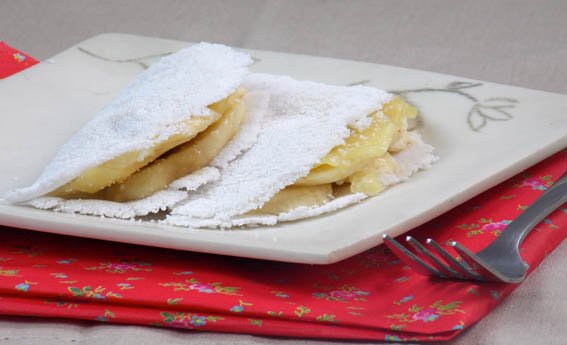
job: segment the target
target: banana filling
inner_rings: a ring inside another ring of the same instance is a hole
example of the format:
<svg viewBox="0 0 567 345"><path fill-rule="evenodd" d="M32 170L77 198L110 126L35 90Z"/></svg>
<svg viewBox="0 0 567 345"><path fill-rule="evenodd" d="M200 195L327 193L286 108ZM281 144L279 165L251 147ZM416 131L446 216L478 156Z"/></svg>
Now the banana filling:
<svg viewBox="0 0 567 345"><path fill-rule="evenodd" d="M87 170L75 179L53 191L48 195L70 199L97 199L121 202L136 200L144 198L166 188L170 183L207 165L237 133L245 118L245 107L243 101L245 91L241 88L224 99L208 106L212 113L207 116L194 116L182 123L183 131L160 142L148 150L128 152L98 166Z"/></svg>
<svg viewBox="0 0 567 345"><path fill-rule="evenodd" d="M417 110L400 98L396 97L385 103L381 111L370 114L371 122L369 126L362 130L351 128L351 135L345 139L344 144L335 147L320 160L311 170L309 174L279 192L259 209L252 214L280 214L302 206L307 207L319 206L344 193L346 188L352 193L362 193L368 196L373 196L381 192L385 187L381 181L381 177L385 174L395 174L397 170L396 162L392 158L391 153L399 152L408 146L408 119L416 118Z"/></svg>

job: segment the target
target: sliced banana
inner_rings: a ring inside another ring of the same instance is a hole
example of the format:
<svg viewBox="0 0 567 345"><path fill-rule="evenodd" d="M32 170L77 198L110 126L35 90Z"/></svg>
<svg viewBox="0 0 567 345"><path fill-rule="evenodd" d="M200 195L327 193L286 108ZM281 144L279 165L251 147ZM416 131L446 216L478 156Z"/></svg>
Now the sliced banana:
<svg viewBox="0 0 567 345"><path fill-rule="evenodd" d="M392 142L388 150L390 152L398 152L406 148L408 143L408 138L407 134L408 126L408 121L417 118L417 109L412 106L399 97L395 97L384 105L382 111L396 126L396 132Z"/></svg>
<svg viewBox="0 0 567 345"><path fill-rule="evenodd" d="M69 197L78 192L90 193L94 193L114 183L122 181L130 175L146 165L164 153L177 146L192 139L200 132L204 130L213 122L220 118L220 114L215 112L209 116L193 117L182 124L184 127L184 132L170 137L166 140L158 143L154 146L142 152L138 151L129 152L121 155L96 167L87 170L80 176L50 193L49 196Z"/></svg>
<svg viewBox="0 0 567 345"><path fill-rule="evenodd" d="M253 214L272 214L276 215L290 211L301 206L310 207L319 206L333 199L333 191L332 184L321 184L323 185L309 186L289 186L280 191L259 209L250 213Z"/></svg>
<svg viewBox="0 0 567 345"><path fill-rule="evenodd" d="M135 200L149 195L170 183L172 176L182 177L179 171L194 171L195 166L208 163L216 154L237 131L244 115L242 100L244 89L239 89L228 97L209 106L211 113L207 116L195 116L182 123L183 131L164 140L146 150L130 152L121 155L96 167L86 170L82 175L53 191L48 195L66 198L94 198L120 201ZM177 168L172 165L182 160L177 149L188 143L201 143L196 146L192 145L185 146L186 150L193 146L193 151L199 150L204 153L190 156L186 153L183 157L190 162L187 168ZM163 164L162 156L171 156L171 163ZM162 165L151 164L157 159ZM143 172L150 166L154 166L147 172Z"/></svg>
<svg viewBox="0 0 567 345"><path fill-rule="evenodd" d="M214 110L224 110L226 114L204 131L198 135L192 140L175 148L136 173L127 178L124 182L113 185L103 190L94 197L119 202L141 199L167 187L170 183L207 165L222 149L226 144L238 131L245 117L245 109L241 94L232 97L222 104L211 106Z"/></svg>
<svg viewBox="0 0 567 345"><path fill-rule="evenodd" d="M301 189L301 188L333 185L333 193L335 197L346 192L353 193L361 193L371 196L378 194L385 188L381 181L381 176L390 174L395 175L398 169L396 163L388 152L397 152L406 148L408 142L407 137L408 119L415 119L418 111L399 97L395 97L384 105L380 113L371 114L372 123L363 130L352 130L351 135L345 139L345 143L332 149L328 154L321 159L320 163L313 167L307 176L298 180L293 187L288 187L278 194L265 205L273 213L278 210L282 209L280 199L285 195L292 195L296 202L292 203L286 202L297 207L302 206L316 206L309 197L315 189ZM309 203L304 205L302 199L307 199ZM328 201L326 198L320 205ZM293 194L287 190L293 190Z"/></svg>
<svg viewBox="0 0 567 345"><path fill-rule="evenodd" d="M381 181L381 176L384 174L396 174L397 169L397 165L389 153L385 153L385 154L372 160L364 167L360 170L356 172L347 179L350 184L351 193L363 193L369 196L374 196L381 192L385 187Z"/></svg>
<svg viewBox="0 0 567 345"><path fill-rule="evenodd" d="M345 144L336 147L325 156L318 165L313 168L307 176L297 181L295 185L315 185L327 183L331 183L343 180L366 166L369 161L386 153L393 139L396 129L394 123L386 117L380 117L374 113L371 125L361 131L357 131L353 130L353 134L345 140Z"/></svg>

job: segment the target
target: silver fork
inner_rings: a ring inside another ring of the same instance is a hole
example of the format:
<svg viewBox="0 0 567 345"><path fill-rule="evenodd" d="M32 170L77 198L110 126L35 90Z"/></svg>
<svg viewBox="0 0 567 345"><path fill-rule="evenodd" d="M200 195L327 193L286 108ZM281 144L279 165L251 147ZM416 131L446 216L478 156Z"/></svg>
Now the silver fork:
<svg viewBox="0 0 567 345"><path fill-rule="evenodd" d="M476 254L454 240L448 243L463 259L459 261L432 239L425 240L430 250L409 235L405 239L415 250L415 254L388 235L383 235L384 242L394 254L417 273L424 275L430 275L442 278L485 281L493 281L511 283L519 283L525 278L528 265L522 259L519 252L519 246L530 231L551 212L567 201L567 172L561 178L510 224L506 228L490 245Z"/></svg>

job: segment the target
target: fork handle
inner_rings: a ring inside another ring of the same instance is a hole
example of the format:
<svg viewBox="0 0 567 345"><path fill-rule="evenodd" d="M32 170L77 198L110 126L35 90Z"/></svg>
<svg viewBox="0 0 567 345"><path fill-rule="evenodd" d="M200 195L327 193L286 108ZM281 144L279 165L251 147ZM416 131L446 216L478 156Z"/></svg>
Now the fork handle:
<svg viewBox="0 0 567 345"><path fill-rule="evenodd" d="M534 227L550 213L567 201L567 171L541 196L512 222L505 229L490 246L504 246L511 250L518 249L524 239Z"/></svg>

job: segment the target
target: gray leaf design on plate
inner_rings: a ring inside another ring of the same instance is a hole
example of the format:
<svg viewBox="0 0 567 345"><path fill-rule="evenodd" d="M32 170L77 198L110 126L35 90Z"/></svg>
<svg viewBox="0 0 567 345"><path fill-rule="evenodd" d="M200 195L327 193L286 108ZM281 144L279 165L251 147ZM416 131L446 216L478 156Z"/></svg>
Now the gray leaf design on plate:
<svg viewBox="0 0 567 345"><path fill-rule="evenodd" d="M168 52L137 57L125 59L114 59L103 56L93 52L80 46L76 48L81 52L91 57L101 60L109 62L120 63L131 63L136 64L143 69L148 69L152 62L163 57L173 54L173 52Z"/></svg>
<svg viewBox="0 0 567 345"><path fill-rule="evenodd" d="M452 90L463 89L476 87L482 85L482 83L469 82L459 81L454 81L456 82L452 82L447 85L447 89Z"/></svg>
<svg viewBox="0 0 567 345"><path fill-rule="evenodd" d="M486 125L487 121L486 117L480 112L477 105L476 105L469 111L467 119L470 128L475 131L478 131Z"/></svg>
<svg viewBox="0 0 567 345"><path fill-rule="evenodd" d="M514 106L511 104L515 104L519 102L518 100L512 98L502 97L492 97L494 98L489 98L484 101L487 102L502 102L510 104L507 106L511 108Z"/></svg>
<svg viewBox="0 0 567 345"><path fill-rule="evenodd" d="M480 115L485 118L489 120L500 121L505 121L510 119L513 117L509 113L503 110L503 108L496 106L490 106L478 104L475 106Z"/></svg>
<svg viewBox="0 0 567 345"><path fill-rule="evenodd" d="M448 84L443 88L439 88L431 87L401 90L391 90L390 92L406 98L408 95L418 93L447 93L460 96L472 103L471 107L467 114L467 123L470 129L479 133L481 129L486 126L489 121L507 121L513 118L512 114L507 110L515 108L519 101L515 99L507 97L494 97L488 98L482 101L469 90L465 90L483 86L483 84L478 82L459 81L455 81Z"/></svg>

